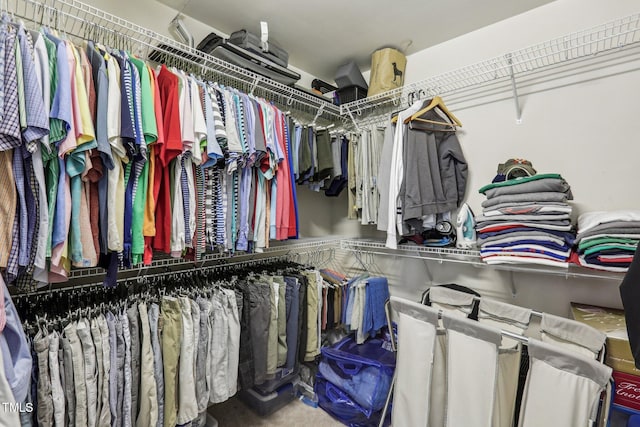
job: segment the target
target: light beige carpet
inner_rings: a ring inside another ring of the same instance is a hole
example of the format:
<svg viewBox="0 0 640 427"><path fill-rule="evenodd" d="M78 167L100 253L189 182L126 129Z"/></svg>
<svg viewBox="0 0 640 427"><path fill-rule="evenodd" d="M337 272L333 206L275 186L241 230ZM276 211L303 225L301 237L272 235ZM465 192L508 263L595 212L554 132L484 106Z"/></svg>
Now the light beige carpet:
<svg viewBox="0 0 640 427"><path fill-rule="evenodd" d="M336 427L344 425L334 419L320 408L314 408L305 404L297 399L295 399L279 410L265 417L260 417L238 398L234 397L223 403L211 406L208 411L218 422L219 427L250 427L257 426L262 427L266 426L283 427Z"/></svg>

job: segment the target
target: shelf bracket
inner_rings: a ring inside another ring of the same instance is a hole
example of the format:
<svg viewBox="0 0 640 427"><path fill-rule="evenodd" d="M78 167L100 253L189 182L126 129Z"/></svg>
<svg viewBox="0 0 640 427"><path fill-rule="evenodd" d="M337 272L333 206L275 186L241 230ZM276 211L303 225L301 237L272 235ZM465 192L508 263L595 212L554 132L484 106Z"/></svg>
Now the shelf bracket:
<svg viewBox="0 0 640 427"><path fill-rule="evenodd" d="M253 81L252 86L250 91L250 95L253 95L255 90L261 81L263 79L259 76L256 76Z"/></svg>
<svg viewBox="0 0 640 427"><path fill-rule="evenodd" d="M350 108L349 109L346 105L342 105L344 106L341 106L341 110L344 107L353 124L355 128L359 133L360 129Z"/></svg>
<svg viewBox="0 0 640 427"><path fill-rule="evenodd" d="M522 113L517 90L517 86L513 67L513 63L512 54L508 53L506 56L507 62L509 65L509 70L514 100L516 111L516 123L521 125L522 121Z"/></svg>

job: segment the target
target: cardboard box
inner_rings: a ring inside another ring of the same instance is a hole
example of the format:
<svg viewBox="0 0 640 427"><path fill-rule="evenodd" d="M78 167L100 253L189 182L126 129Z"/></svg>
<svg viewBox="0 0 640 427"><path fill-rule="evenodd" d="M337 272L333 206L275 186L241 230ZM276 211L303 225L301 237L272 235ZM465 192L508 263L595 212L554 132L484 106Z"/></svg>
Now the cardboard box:
<svg viewBox="0 0 640 427"><path fill-rule="evenodd" d="M571 309L573 318L605 333L607 337L606 344L606 356L605 363L610 366L615 370L629 374L640 376L640 370L636 369L628 338L625 319L623 310L576 303L571 303Z"/></svg>

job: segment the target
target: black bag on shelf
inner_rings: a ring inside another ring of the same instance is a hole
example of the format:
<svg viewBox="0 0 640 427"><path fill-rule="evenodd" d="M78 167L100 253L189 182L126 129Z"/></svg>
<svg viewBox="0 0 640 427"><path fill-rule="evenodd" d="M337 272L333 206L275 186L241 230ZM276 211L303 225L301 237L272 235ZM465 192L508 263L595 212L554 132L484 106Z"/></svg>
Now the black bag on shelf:
<svg viewBox="0 0 640 427"><path fill-rule="evenodd" d="M272 56L266 56L251 51L234 44L214 33L210 33L197 45L197 49L213 56L274 80L286 85L292 85L300 79L301 75L274 61Z"/></svg>
<svg viewBox="0 0 640 427"><path fill-rule="evenodd" d="M260 37L246 30L242 29L234 32L229 37L228 42L240 47L244 49L262 56L284 67L288 67L288 52L283 49L279 46L271 41L267 43L268 50L263 50Z"/></svg>

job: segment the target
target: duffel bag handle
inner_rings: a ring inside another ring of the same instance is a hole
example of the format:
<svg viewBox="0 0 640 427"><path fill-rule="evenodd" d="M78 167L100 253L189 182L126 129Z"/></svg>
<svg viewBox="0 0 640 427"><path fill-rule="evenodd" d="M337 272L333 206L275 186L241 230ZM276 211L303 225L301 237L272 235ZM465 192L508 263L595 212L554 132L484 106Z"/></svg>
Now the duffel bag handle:
<svg viewBox="0 0 640 427"><path fill-rule="evenodd" d="M326 394L330 401L335 402L333 403L337 402L344 401L344 398L342 392L335 386L331 383L327 381L326 384Z"/></svg>
<svg viewBox="0 0 640 427"><path fill-rule="evenodd" d="M361 370L362 366L354 363L344 362L340 361L336 361L337 365L341 368L341 370L347 374L351 375L355 375L356 374Z"/></svg>

